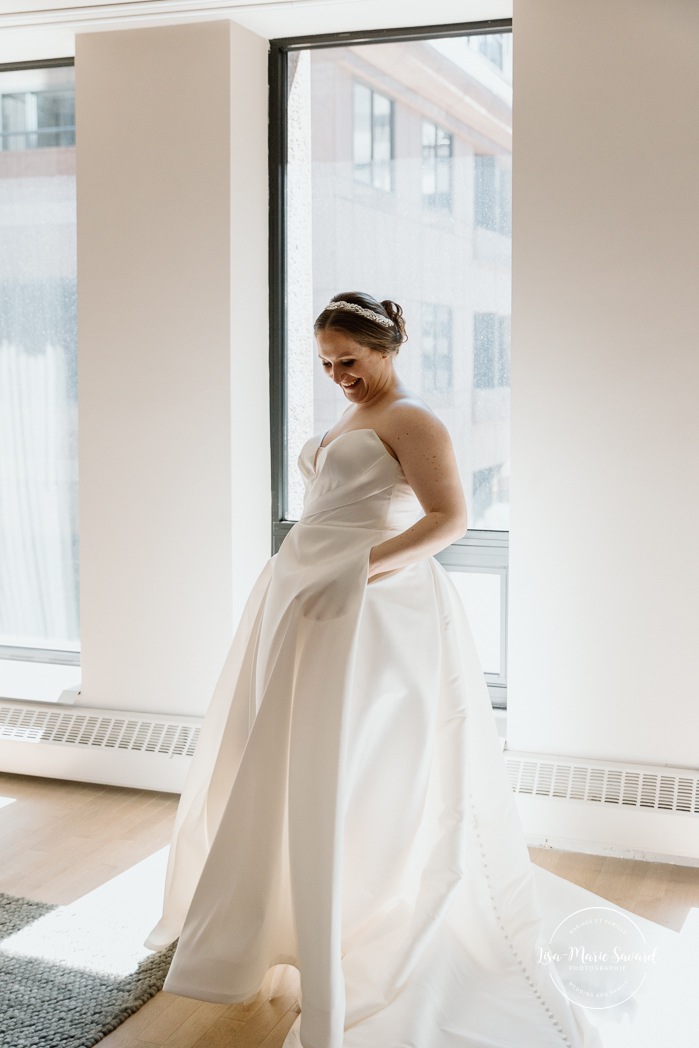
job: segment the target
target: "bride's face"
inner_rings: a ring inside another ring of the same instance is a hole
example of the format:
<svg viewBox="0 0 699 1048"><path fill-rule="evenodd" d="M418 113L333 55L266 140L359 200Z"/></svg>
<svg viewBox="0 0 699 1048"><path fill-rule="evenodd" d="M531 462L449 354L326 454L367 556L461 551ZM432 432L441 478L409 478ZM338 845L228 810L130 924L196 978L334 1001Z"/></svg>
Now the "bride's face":
<svg viewBox="0 0 699 1048"><path fill-rule="evenodd" d="M346 398L354 403L366 402L383 390L391 379L393 364L390 355L361 345L339 330L328 329L318 333L316 337L321 365L324 371L341 389Z"/></svg>

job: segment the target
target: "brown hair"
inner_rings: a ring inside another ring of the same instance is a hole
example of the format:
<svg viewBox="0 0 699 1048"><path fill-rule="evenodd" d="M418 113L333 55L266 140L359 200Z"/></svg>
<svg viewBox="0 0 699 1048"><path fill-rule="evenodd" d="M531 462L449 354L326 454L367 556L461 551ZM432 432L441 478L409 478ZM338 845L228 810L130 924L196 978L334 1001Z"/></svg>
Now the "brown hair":
<svg viewBox="0 0 699 1048"><path fill-rule="evenodd" d="M384 352L394 355L398 353L401 344L407 340L402 308L392 300L378 301L366 293L353 291L340 293L332 297L331 302L346 302L356 305L392 322L390 326L373 320L355 311L346 309L324 309L317 318L314 325L314 334L328 329L339 330L345 333L357 343L380 352Z"/></svg>

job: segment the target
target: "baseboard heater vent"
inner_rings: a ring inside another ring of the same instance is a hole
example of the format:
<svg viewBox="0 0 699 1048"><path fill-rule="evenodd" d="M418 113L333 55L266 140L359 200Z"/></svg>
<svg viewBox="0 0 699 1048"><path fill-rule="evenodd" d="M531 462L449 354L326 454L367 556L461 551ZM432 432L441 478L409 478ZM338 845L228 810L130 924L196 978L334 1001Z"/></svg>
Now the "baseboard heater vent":
<svg viewBox="0 0 699 1048"><path fill-rule="evenodd" d="M511 786L515 793L540 797L549 797L688 814L699 814L699 772L685 769L660 769L649 766L639 766L538 756L509 755L504 752Z"/></svg>
<svg viewBox="0 0 699 1048"><path fill-rule="evenodd" d="M74 709L20 706L0 703L0 740L33 743L54 744L81 748L163 755L169 757L188 757L193 754L201 726L173 717L151 717L146 714L117 714L112 711L83 711Z"/></svg>

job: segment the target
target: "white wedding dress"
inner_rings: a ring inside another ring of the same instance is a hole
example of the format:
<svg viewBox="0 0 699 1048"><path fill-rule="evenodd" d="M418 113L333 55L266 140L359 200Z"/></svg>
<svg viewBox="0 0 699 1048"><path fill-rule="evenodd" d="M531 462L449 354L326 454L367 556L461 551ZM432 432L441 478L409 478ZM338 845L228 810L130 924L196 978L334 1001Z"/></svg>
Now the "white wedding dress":
<svg viewBox="0 0 699 1048"><path fill-rule="evenodd" d="M181 936L164 989L203 1000L235 1004L255 995L271 965L293 964L301 971L302 1011L284 1043L288 1048L593 1048L603 1043L581 1006L569 1003L534 956L543 934L542 915L554 921L598 898L531 865L508 780L486 688L462 605L447 574L432 557L367 584L369 548L414 523L422 511L398 464L373 429L345 432L325 447L311 437L298 459L307 484L303 515L259 576L217 684L179 808L170 856L163 918L148 941L156 949Z"/></svg>

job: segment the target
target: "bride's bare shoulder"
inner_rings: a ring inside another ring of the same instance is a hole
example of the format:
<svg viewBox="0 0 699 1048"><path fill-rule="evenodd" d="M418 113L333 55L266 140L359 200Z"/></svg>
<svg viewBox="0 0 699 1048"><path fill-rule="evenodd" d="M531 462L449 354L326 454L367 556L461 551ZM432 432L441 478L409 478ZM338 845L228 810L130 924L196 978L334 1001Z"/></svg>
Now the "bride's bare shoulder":
<svg viewBox="0 0 699 1048"><path fill-rule="evenodd" d="M441 442L448 434L445 426L428 405L418 395L406 393L391 404L385 411L382 418L382 434L394 448L415 442L436 441Z"/></svg>

